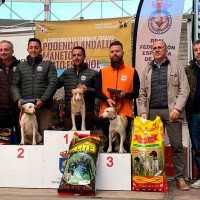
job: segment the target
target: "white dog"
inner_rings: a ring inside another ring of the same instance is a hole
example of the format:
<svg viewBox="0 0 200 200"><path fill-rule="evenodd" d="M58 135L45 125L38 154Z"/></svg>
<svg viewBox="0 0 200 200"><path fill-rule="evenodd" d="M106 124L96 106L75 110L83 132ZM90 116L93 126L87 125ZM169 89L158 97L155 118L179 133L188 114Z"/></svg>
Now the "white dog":
<svg viewBox="0 0 200 200"><path fill-rule="evenodd" d="M150 154L149 154L152 159L152 163L151 168L153 173L157 173L159 170L159 165L157 153L154 149L151 153L150 151Z"/></svg>
<svg viewBox="0 0 200 200"><path fill-rule="evenodd" d="M117 134L121 135L120 136L120 144L119 153L123 153L126 152L123 145L124 142L126 137L126 129L128 122L128 121L125 115L117 115L117 111L116 108L112 107L109 107L105 109L103 114L99 117L105 118L109 118L110 123L109 128L109 146L107 152L112 152L112 142L117 138Z"/></svg>
<svg viewBox="0 0 200 200"><path fill-rule="evenodd" d="M76 126L75 117L77 115L81 115L82 120L81 131L85 131L86 130L85 125L85 106L84 93L83 89L77 88L76 89L72 89L72 93L73 95L71 99L71 110L72 126L72 130L75 131L77 130Z"/></svg>
<svg viewBox="0 0 200 200"><path fill-rule="evenodd" d="M34 145L39 144L42 140L42 136L39 134L38 129L38 125L35 113L35 105L32 103L27 103L23 105L22 106L22 115L20 120L21 132L21 142L20 144L22 145L26 144L30 144Z"/></svg>
<svg viewBox="0 0 200 200"><path fill-rule="evenodd" d="M151 168L150 163L147 157L145 152L143 150L140 154L141 158L142 158L142 162L144 170L145 176L150 175Z"/></svg>

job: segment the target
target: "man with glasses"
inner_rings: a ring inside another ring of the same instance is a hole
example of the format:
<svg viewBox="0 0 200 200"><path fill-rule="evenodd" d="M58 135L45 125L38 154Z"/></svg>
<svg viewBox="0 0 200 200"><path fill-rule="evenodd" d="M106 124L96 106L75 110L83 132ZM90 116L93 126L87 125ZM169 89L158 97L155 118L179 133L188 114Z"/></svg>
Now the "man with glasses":
<svg viewBox="0 0 200 200"><path fill-rule="evenodd" d="M190 87L190 94L188 100L186 104L186 115L188 123L189 132L192 144L192 150L193 148L195 154L194 157L196 164L198 172L195 183L194 183L190 186L193 188L200 188L200 40L197 40L193 45L194 55L194 59L190 61L189 65L185 68L186 72L186 73Z"/></svg>
<svg viewBox="0 0 200 200"><path fill-rule="evenodd" d="M165 41L155 41L152 46L152 54L154 59L143 71L141 77L141 83L138 101L138 109L139 115L143 118L153 120L159 115L166 129L172 149L174 162L174 173L176 185L180 190L188 190L191 188L184 182L185 172L185 164L184 151L182 141L182 121L184 118L184 107L186 103L190 90L184 68L178 65L173 64L167 57L167 47Z"/></svg>

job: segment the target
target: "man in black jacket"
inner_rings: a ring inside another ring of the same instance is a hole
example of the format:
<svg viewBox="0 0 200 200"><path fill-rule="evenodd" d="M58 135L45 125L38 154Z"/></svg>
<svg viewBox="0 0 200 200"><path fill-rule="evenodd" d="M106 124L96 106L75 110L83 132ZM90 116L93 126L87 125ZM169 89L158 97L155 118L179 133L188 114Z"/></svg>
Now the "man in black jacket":
<svg viewBox="0 0 200 200"><path fill-rule="evenodd" d="M194 42L193 47L194 55L194 59L190 61L189 65L185 68L190 88L190 92L188 100L185 107L186 111L186 115L188 123L189 132L192 144L192 150L193 148L195 154L194 157L198 172L196 178L196 182L192 184L191 183L191 188L200 188L200 40L198 40Z"/></svg>
<svg viewBox="0 0 200 200"><path fill-rule="evenodd" d="M0 43L0 95L0 128L15 128L18 134L18 141L14 141L19 143L20 139L20 135L18 119L19 115L19 109L15 103L14 105L14 103L11 92L11 85L13 78L14 72L16 68L17 65L20 61L16 59L13 55L14 52L13 45L10 41L4 40L3 39Z"/></svg>
<svg viewBox="0 0 200 200"><path fill-rule="evenodd" d="M21 99L36 99L35 105L37 110L36 114L38 125L39 133L43 136L44 130L48 128L51 124L52 118L52 107L53 97L57 89L57 85L58 81L57 78L57 74L54 63L50 61L44 61L41 54L42 50L41 45L41 41L36 38L30 38L28 42L28 50L27 48L29 54L25 62L19 64L17 68L13 79L12 88L12 93L14 101L18 103L18 107L21 108Z"/></svg>
<svg viewBox="0 0 200 200"><path fill-rule="evenodd" d="M72 51L72 55L73 67L64 71L61 75L58 80L58 88L60 88L64 86L65 94L65 123L64 128L67 130L71 130L72 126L71 115L71 100L72 94L71 90L77 88L82 88L84 91L84 95L86 110L86 130L94 130L94 116L95 94L95 88L96 80L98 72L89 68L87 63L83 63L86 57L85 50L84 48L80 46L75 46ZM76 116L76 121L77 129L80 130L81 124L81 118L80 116Z"/></svg>

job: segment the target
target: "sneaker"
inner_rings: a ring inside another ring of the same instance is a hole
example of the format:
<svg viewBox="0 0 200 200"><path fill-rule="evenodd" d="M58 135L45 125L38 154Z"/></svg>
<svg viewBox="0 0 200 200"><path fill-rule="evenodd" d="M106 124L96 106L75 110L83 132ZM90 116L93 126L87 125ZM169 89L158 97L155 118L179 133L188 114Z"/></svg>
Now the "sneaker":
<svg viewBox="0 0 200 200"><path fill-rule="evenodd" d="M200 180L197 180L197 181L192 184L191 183L191 188L200 188Z"/></svg>
<svg viewBox="0 0 200 200"><path fill-rule="evenodd" d="M177 179L175 180L177 188L181 190L186 191L190 190L190 188L185 182L183 179Z"/></svg>

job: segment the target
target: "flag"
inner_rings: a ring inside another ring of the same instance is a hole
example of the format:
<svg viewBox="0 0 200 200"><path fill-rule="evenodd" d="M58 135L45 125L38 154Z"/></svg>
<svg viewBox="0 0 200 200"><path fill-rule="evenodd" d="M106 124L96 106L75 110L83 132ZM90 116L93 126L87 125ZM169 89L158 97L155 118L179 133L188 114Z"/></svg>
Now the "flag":
<svg viewBox="0 0 200 200"><path fill-rule="evenodd" d="M141 76L142 70L149 62L153 60L151 48L153 43L157 40L162 40L166 42L168 49L168 55L167 55L172 62L178 62L178 58L179 50L181 29L182 21L182 17L184 5L184 0L141 0L138 9L136 17L134 30L133 51L133 65Z"/></svg>
<svg viewBox="0 0 200 200"><path fill-rule="evenodd" d="M200 39L200 0L193 0L193 13L195 13L194 21L192 22L194 22L193 27L193 41L198 40L196 39Z"/></svg>
<svg viewBox="0 0 200 200"><path fill-rule="evenodd" d="M6 1L4 0L0 0L0 6Z"/></svg>

